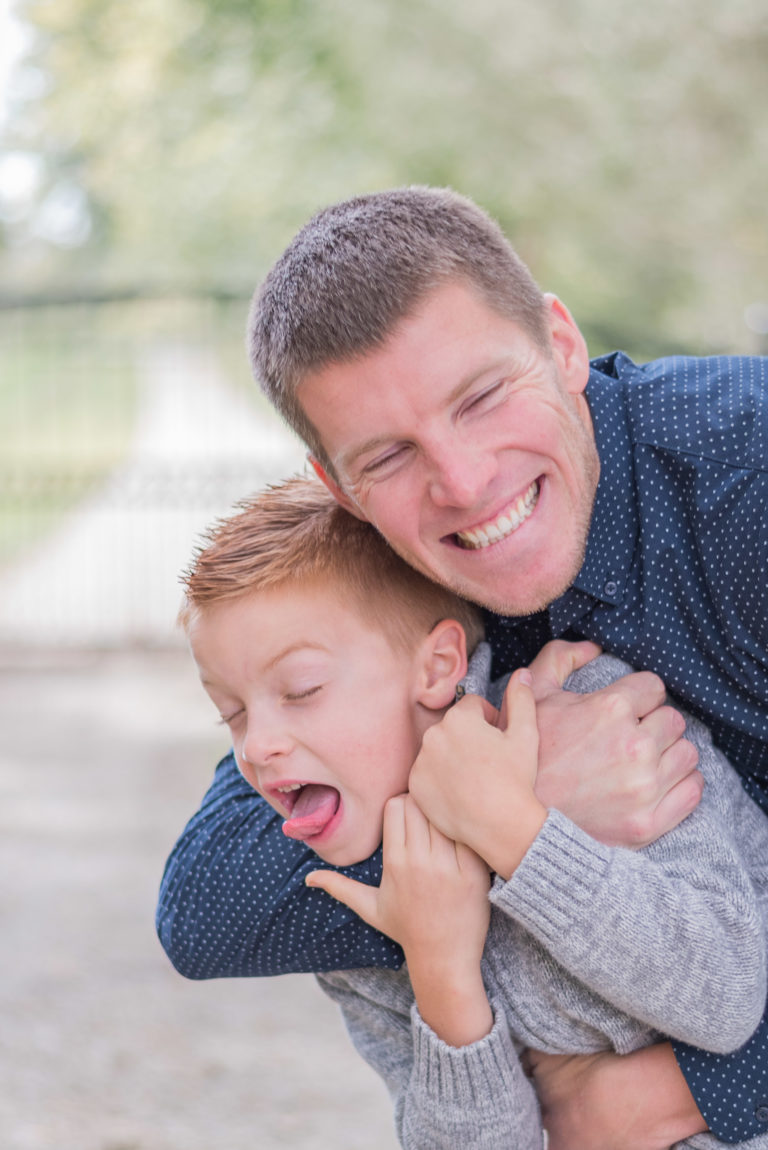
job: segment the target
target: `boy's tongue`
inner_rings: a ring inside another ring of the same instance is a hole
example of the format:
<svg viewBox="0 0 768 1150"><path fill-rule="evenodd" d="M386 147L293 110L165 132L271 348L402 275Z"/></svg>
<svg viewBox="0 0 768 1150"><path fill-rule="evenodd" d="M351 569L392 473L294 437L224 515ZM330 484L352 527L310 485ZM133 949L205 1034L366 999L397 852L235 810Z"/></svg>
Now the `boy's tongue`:
<svg viewBox="0 0 768 1150"><path fill-rule="evenodd" d="M282 831L288 837L303 841L321 832L334 816L338 808L340 800L339 792L334 787L320 784L308 784L303 787L289 817L283 824Z"/></svg>

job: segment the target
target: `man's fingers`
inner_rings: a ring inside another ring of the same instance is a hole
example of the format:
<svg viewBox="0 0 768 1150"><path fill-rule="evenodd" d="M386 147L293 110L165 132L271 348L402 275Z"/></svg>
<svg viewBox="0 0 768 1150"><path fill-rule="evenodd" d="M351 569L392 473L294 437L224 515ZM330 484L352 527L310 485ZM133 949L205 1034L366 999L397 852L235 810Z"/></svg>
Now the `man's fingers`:
<svg viewBox="0 0 768 1150"><path fill-rule="evenodd" d="M377 909L378 888L361 883L335 871L321 869L308 873L305 879L306 886L323 890L336 899L346 905L374 928L379 929Z"/></svg>
<svg viewBox="0 0 768 1150"><path fill-rule="evenodd" d="M538 747L538 730L536 720L536 702L533 690L531 670L524 668L517 671L511 676L506 688L502 708L503 727L505 734L514 740L519 751L524 740L529 747L532 742Z"/></svg>
<svg viewBox="0 0 768 1150"><path fill-rule="evenodd" d="M600 646L590 641L570 642L563 640L554 640L547 643L528 666L533 678L533 690L537 701L553 691L562 687L569 675L599 655L601 651Z"/></svg>
<svg viewBox="0 0 768 1150"><path fill-rule="evenodd" d="M626 675L608 686L599 689L593 694L608 696L618 701L623 700L635 718L639 721L664 704L666 697L666 690L663 682L655 673L642 671Z"/></svg>
<svg viewBox="0 0 768 1150"><path fill-rule="evenodd" d="M689 815L697 807L702 795L704 784L704 779L698 770L692 770L666 793L657 806L654 814L652 832L648 841L654 841L659 837L673 829Z"/></svg>

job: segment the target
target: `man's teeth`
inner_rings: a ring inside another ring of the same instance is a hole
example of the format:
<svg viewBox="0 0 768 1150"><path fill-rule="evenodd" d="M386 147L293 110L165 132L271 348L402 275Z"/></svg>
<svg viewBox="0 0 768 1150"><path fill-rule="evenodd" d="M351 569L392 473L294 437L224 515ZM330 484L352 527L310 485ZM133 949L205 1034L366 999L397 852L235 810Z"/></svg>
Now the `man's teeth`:
<svg viewBox="0 0 768 1150"><path fill-rule="evenodd" d="M505 538L515 531L531 514L536 504L539 493L539 481L534 481L525 494L520 497L498 517L494 520L489 521L474 529L455 533L458 539L465 548L472 549L484 548Z"/></svg>

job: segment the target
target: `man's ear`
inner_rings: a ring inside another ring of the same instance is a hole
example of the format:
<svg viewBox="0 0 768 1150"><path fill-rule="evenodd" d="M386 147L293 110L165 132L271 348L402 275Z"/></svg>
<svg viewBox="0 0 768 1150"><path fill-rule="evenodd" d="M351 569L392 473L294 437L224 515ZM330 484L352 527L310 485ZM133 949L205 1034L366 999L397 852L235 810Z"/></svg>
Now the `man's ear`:
<svg viewBox="0 0 768 1150"><path fill-rule="evenodd" d="M590 367L588 350L585 339L568 309L557 296L546 292L545 297L548 313L553 355L558 366L563 383L570 394L579 394L584 391L589 378Z"/></svg>
<svg viewBox="0 0 768 1150"><path fill-rule="evenodd" d="M467 670L466 636L463 627L455 619L445 619L438 623L420 645L416 690L416 700L430 709L437 710L447 707L455 698L456 686Z"/></svg>
<svg viewBox="0 0 768 1150"><path fill-rule="evenodd" d="M307 459L318 477L328 489L334 498L341 506L359 519L366 521L366 518L356 503L347 495L336 481L326 472L321 463L309 452Z"/></svg>

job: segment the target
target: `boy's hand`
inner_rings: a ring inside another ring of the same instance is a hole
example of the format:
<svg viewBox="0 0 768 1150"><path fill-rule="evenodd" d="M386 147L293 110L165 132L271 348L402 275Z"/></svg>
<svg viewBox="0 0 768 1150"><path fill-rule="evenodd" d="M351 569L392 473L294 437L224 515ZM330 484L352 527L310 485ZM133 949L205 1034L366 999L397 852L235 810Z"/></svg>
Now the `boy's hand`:
<svg viewBox="0 0 768 1150"><path fill-rule="evenodd" d="M347 905L371 925L391 937L403 947L414 992L423 1019L445 1042L459 1047L478 1040L487 1034L494 1023L481 978L480 966L490 915L488 867L469 847L451 840L430 824L410 795L400 795L388 801L384 814L382 882L378 888L362 884L331 870L317 870L306 877L307 885L321 888Z"/></svg>
<svg viewBox="0 0 768 1150"><path fill-rule="evenodd" d="M410 794L402 794L389 800L384 811L383 842L383 874L379 888L364 884L331 870L316 870L307 876L306 885L323 889L346 905L372 926L400 944L407 955L418 955L424 950L453 950L457 943L457 932L472 940L465 948L478 963L482 953L490 915L488 866L469 848L448 838L427 820Z"/></svg>
<svg viewBox="0 0 768 1150"><path fill-rule="evenodd" d="M686 722L680 712L666 705L663 681L650 672L634 673L592 693L582 695L561 689L569 674L600 653L597 645L587 642L572 644L560 640L547 644L531 664L540 738L539 767L535 792L545 806L560 809L589 834L608 845L639 847L655 840L678 824L698 805L704 783L696 768L697 751L683 736Z"/></svg>
<svg viewBox="0 0 768 1150"><path fill-rule="evenodd" d="M499 874L507 879L514 871L546 819L547 810L534 793L538 754L538 737L530 671L516 671L506 688L503 711L507 727L498 727L490 720L494 710L477 696L466 696L447 712L441 721L426 732L421 749L412 769L409 782L410 791L429 819L449 837L468 844Z"/></svg>

